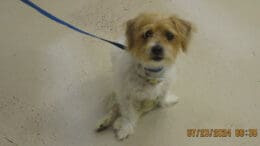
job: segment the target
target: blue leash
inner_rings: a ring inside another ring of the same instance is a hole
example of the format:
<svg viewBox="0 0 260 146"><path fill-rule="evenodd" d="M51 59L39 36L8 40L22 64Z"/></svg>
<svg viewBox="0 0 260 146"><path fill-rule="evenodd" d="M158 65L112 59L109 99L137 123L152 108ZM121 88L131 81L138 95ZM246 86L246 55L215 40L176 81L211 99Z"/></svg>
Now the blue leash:
<svg viewBox="0 0 260 146"><path fill-rule="evenodd" d="M104 41L113 45L121 49L125 49L126 47L123 45L119 43L108 40L97 36L93 34L87 32L72 25L60 19L43 9L38 6L29 0L20 0L24 3L31 7L37 11L41 14L56 22L69 28L80 33L87 35L100 40Z"/></svg>

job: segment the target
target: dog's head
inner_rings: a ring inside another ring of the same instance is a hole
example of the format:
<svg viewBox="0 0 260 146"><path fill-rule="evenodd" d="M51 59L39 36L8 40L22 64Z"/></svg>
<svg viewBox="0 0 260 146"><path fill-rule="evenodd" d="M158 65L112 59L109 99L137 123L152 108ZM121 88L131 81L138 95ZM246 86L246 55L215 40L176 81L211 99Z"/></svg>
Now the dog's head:
<svg viewBox="0 0 260 146"><path fill-rule="evenodd" d="M187 45L189 41L191 32L191 25L190 23L175 16L171 16L167 17L161 15L144 13L145 14L141 14L135 18L128 21L127 24L126 34L129 52L141 63L146 65L153 66L158 66L158 65L162 66L172 64L175 60L178 53L182 48L184 53L187 49Z"/></svg>

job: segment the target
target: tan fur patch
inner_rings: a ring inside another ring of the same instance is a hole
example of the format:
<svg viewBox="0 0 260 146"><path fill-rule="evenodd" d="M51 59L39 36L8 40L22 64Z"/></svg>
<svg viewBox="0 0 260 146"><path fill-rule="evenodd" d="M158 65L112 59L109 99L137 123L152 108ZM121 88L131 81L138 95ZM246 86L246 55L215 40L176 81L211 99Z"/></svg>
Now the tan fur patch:
<svg viewBox="0 0 260 146"><path fill-rule="evenodd" d="M177 54L181 48L185 52L190 38L191 28L192 28L190 23L175 16L165 16L156 14L148 13L143 13L136 17L137 18L132 19L127 22L126 37L127 37L128 49L132 55L141 61L145 63L153 62L150 57L150 52L152 45L156 44L160 44L164 48L165 54L163 61L167 64L175 63L174 62ZM144 36L147 31L153 32L151 36L145 40ZM170 33L174 35L174 38L171 40L167 39L166 33Z"/></svg>

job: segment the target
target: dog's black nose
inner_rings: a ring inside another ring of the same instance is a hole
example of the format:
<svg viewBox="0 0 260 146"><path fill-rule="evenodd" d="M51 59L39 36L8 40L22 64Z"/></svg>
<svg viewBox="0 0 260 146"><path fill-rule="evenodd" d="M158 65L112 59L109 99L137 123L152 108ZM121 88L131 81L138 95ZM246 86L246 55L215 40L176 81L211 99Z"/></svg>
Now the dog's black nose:
<svg viewBox="0 0 260 146"><path fill-rule="evenodd" d="M151 58L156 61L159 61L163 59L163 55L164 51L162 46L158 45L156 45L152 47L151 50Z"/></svg>
<svg viewBox="0 0 260 146"><path fill-rule="evenodd" d="M163 55L163 49L160 45L157 45L153 46L151 50L152 54L152 55L156 56L160 56Z"/></svg>

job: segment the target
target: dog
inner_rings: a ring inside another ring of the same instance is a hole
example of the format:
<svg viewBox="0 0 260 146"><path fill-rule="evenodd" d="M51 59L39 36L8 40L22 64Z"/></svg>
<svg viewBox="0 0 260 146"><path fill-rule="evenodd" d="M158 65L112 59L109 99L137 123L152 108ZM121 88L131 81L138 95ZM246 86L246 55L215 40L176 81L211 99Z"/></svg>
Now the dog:
<svg viewBox="0 0 260 146"><path fill-rule="evenodd" d="M178 97L173 94L169 89L175 69L174 65L177 55L181 52L186 52L191 35L192 27L191 23L174 15L168 16L150 13L143 13L126 22L126 38L127 50L116 50L112 55L113 70L114 72L115 93L110 96L108 113L105 116L97 125L97 131L101 131L110 126L112 126L118 139L123 140L133 133L137 122L140 116L158 107L167 107L178 102Z"/></svg>

